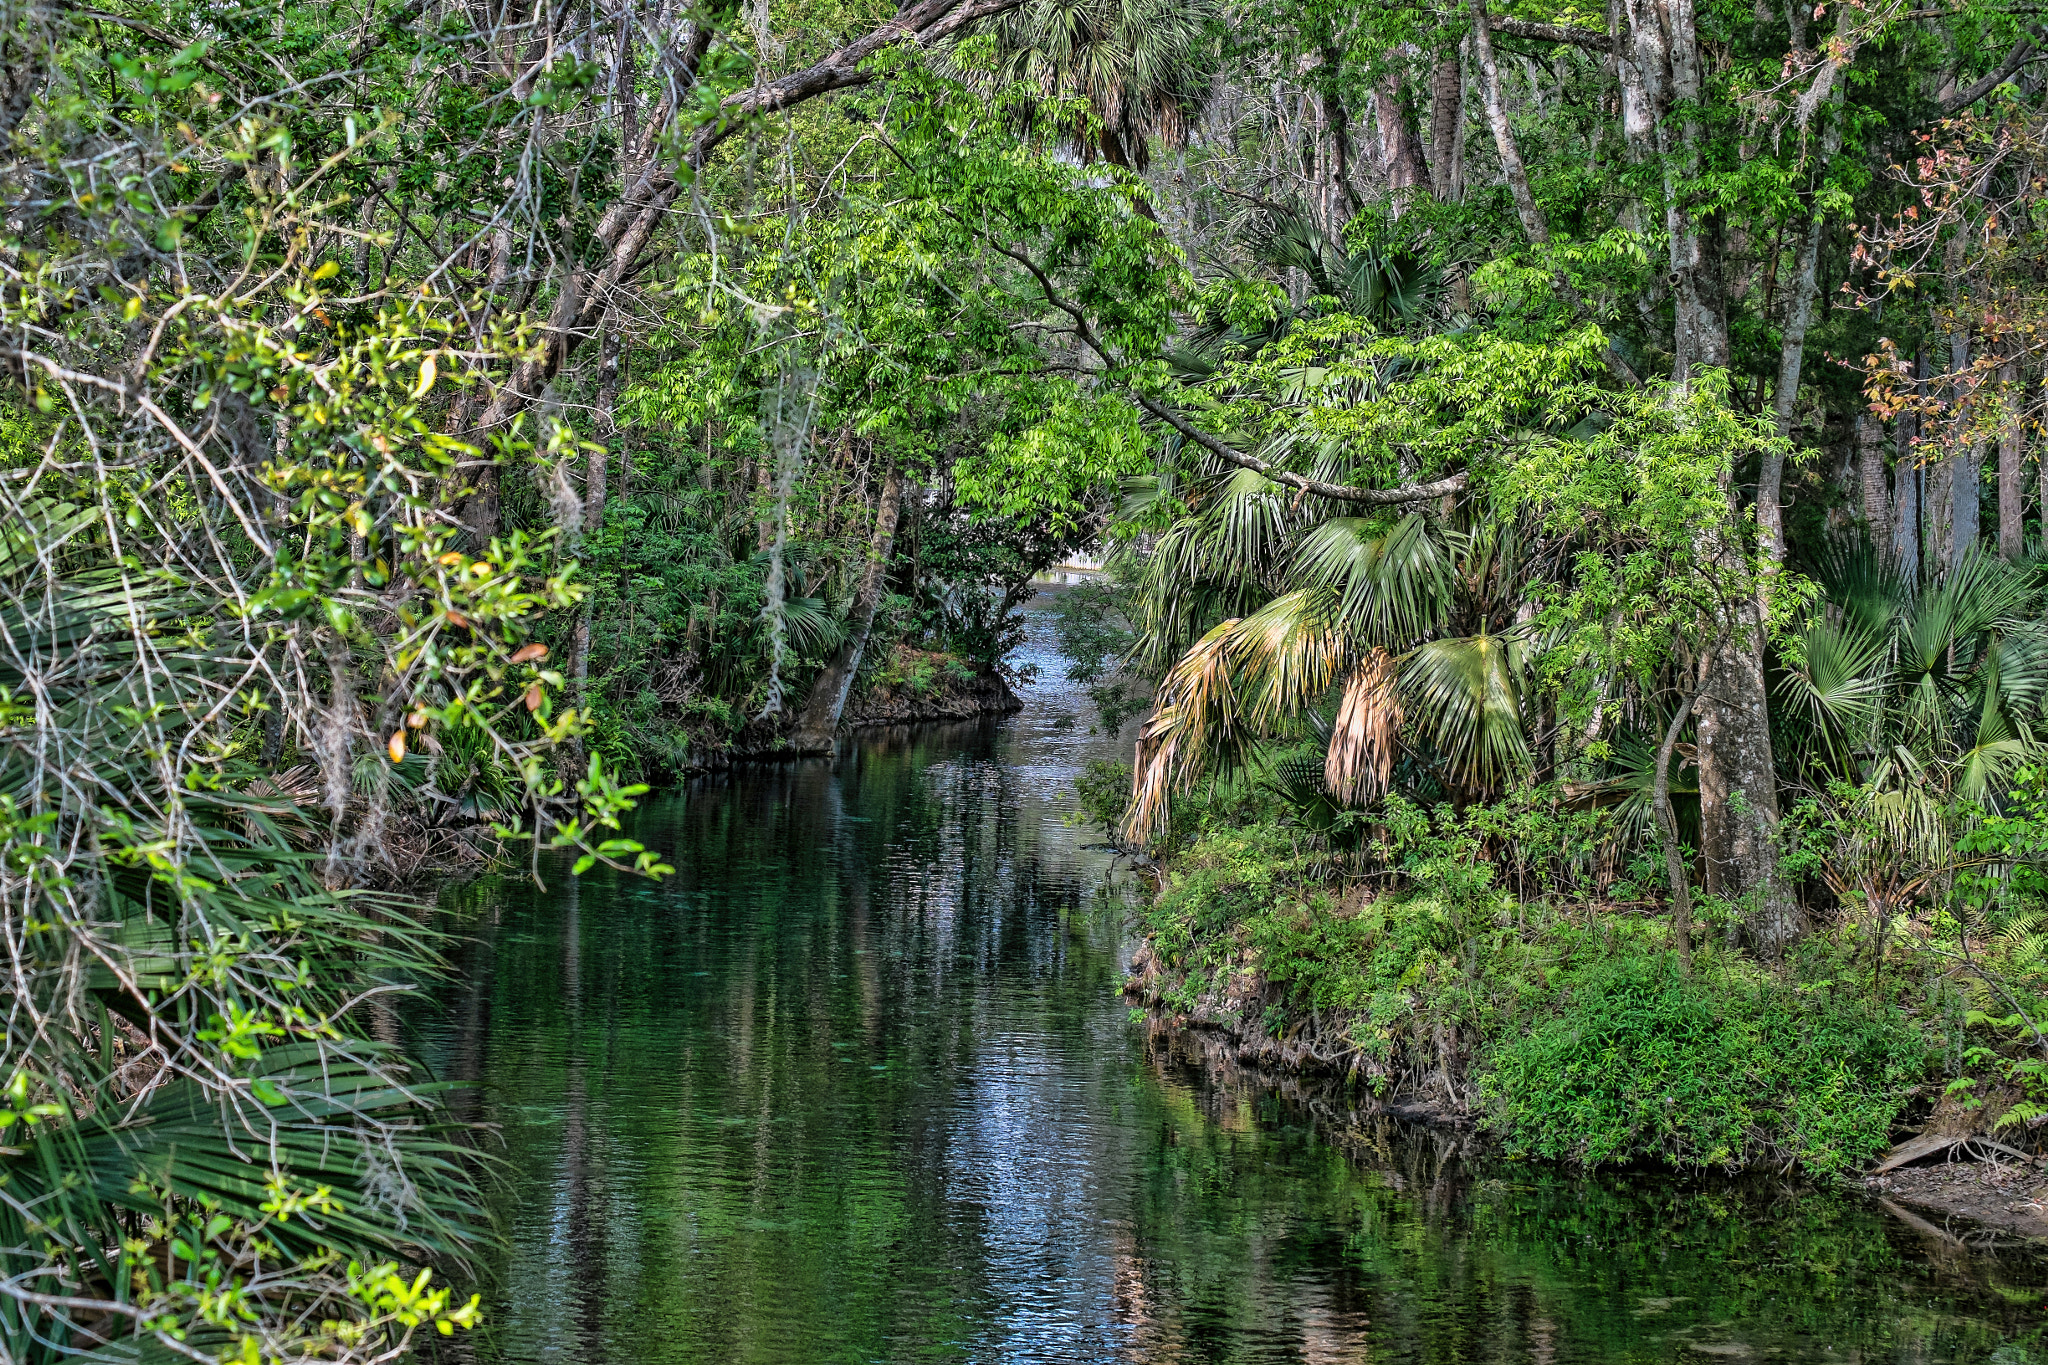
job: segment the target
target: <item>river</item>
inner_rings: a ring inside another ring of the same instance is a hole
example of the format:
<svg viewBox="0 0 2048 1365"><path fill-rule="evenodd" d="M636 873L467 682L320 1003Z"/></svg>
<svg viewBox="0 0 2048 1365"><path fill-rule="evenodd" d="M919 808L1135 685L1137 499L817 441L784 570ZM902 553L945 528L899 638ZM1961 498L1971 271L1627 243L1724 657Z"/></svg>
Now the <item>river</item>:
<svg viewBox="0 0 2048 1365"><path fill-rule="evenodd" d="M490 1270L487 1323L461 1351L479 1360L620 1365L851 1362L1638 1362L1748 1360L1856 1362L2048 1362L2041 1261L1965 1251L1916 1231L1862 1197L1788 1183L1723 1184L1570 1172L1484 1161L1429 1133L1335 1134L1270 1093L1213 1083L1161 1054L1116 992L1131 946L1132 886L1066 817L1074 775L1089 757L1128 754L1088 727L1034 611L1023 714L1003 721L865 734L842 762L758 767L646 802L635 830L677 868L659 885L600 873L539 891L517 880L484 881L450 897L457 975L414 1023L437 1071L472 1084L461 1111L497 1127L493 1209L507 1246Z"/></svg>

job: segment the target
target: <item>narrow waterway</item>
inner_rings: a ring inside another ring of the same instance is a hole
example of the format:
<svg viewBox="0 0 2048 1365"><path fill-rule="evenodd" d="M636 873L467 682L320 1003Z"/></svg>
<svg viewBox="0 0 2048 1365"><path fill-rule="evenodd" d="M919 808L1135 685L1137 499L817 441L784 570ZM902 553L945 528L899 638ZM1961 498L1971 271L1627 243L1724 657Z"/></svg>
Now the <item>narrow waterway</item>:
<svg viewBox="0 0 2048 1365"><path fill-rule="evenodd" d="M1967 1252L1917 1233L1864 1199L1790 1185L1733 1187L1561 1172L1458 1158L1427 1133L1341 1141L1269 1095L1216 1087L1155 1053L1116 991L1129 950L1130 889L1067 816L1078 768L1117 746L1088 734L1082 700L1061 682L1038 619L1023 662L1040 670L1021 717L866 737L844 763L762 767L647 803L636 830L678 869L660 885L598 874L539 893L512 881L470 887L450 910L460 975L417 1023L440 1073L474 1083L467 1112L499 1127L502 1174L492 1198L510 1249L493 1268L488 1325L463 1351L483 1360L628 1365L698 1362L1406 1362L2045 1361L2042 1263Z"/></svg>

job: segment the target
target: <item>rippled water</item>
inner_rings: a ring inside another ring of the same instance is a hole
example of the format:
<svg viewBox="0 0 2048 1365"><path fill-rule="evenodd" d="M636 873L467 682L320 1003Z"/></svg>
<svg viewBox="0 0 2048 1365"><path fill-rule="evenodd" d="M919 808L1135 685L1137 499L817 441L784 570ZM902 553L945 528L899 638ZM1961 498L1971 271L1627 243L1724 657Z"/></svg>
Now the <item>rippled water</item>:
<svg viewBox="0 0 2048 1365"><path fill-rule="evenodd" d="M418 1025L442 1074L475 1082L470 1112L500 1127L504 1172L494 1202L510 1248L494 1269L489 1326L458 1349L489 1361L658 1362L1603 1362L1739 1360L1911 1362L2044 1360L2041 1262L1957 1251L1856 1197L1785 1186L1712 1187L1487 1164L1428 1134L1333 1135L1270 1095L1217 1087L1156 1053L1115 992L1128 954L1128 895L1086 833L1063 824L1078 765L1115 747L1092 737L1045 647L1041 621L1026 657L1043 671L1020 718L869 736L836 772L821 763L760 768L648 803L637 830L678 868L659 886L600 875L542 892L504 882L468 889L451 912L461 977Z"/></svg>

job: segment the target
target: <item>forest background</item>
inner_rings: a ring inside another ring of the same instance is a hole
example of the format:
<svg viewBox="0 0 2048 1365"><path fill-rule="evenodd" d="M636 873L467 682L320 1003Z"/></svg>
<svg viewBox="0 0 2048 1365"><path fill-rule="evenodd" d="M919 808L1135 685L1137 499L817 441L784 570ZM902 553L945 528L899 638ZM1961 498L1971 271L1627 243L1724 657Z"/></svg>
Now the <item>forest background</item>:
<svg viewBox="0 0 2048 1365"><path fill-rule="evenodd" d="M9 0L0 15L0 503L0 906L9 952L0 1142L0 1358L375 1359L475 1317L446 1287L479 1238L462 1136L395 1040L391 999L439 968L407 882L490 855L664 872L619 826L638 792L734 752L825 752L861 697L999 696L1033 575L1080 549L1108 547L1108 578L1061 599L1061 637L1106 726L1146 715L1131 769L1092 772L1080 795L1111 837L1161 871L1138 987L1153 1004L1288 1061L1482 1118L1512 1149L1576 1160L1855 1167L1900 1125L2030 1147L2041 1121L2048 620L2042 564L2046 34L2029 8L1998 3L1363 5L1222 0L920 0L907 6L590 0L57 5Z"/></svg>

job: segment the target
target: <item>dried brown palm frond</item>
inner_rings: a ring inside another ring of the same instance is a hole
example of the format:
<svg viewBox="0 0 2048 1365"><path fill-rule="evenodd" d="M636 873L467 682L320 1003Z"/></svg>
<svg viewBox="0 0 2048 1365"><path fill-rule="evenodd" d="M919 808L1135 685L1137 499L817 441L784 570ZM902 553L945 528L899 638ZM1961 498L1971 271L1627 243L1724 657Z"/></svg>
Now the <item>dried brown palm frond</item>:
<svg viewBox="0 0 2048 1365"><path fill-rule="evenodd" d="M1162 826L1171 794L1185 790L1212 764L1239 760L1246 746L1302 712L1335 685L1353 658L1352 643L1337 617L1335 592L1312 589L1283 594L1248 616L1227 620L1213 629L1171 668L1160 686L1158 708L1140 733L1128 836L1141 840L1155 835Z"/></svg>
<svg viewBox="0 0 2048 1365"><path fill-rule="evenodd" d="M1390 788L1403 711L1398 685L1398 663L1394 656L1384 649L1373 649L1347 680L1325 759L1324 785L1332 797L1343 803L1357 805L1376 799Z"/></svg>
<svg viewBox="0 0 2048 1365"><path fill-rule="evenodd" d="M1137 745L1132 804L1125 823L1125 835L1137 843L1150 839L1163 827L1170 797L1193 782L1216 752L1239 748L1249 736L1234 678L1233 642L1240 620L1232 617L1211 630L1169 672L1159 688L1156 711L1143 725Z"/></svg>
<svg viewBox="0 0 2048 1365"><path fill-rule="evenodd" d="M310 765L300 764L279 772L261 775L249 784L249 792L254 795L277 798L293 806L311 808L324 804L323 778L318 769Z"/></svg>

